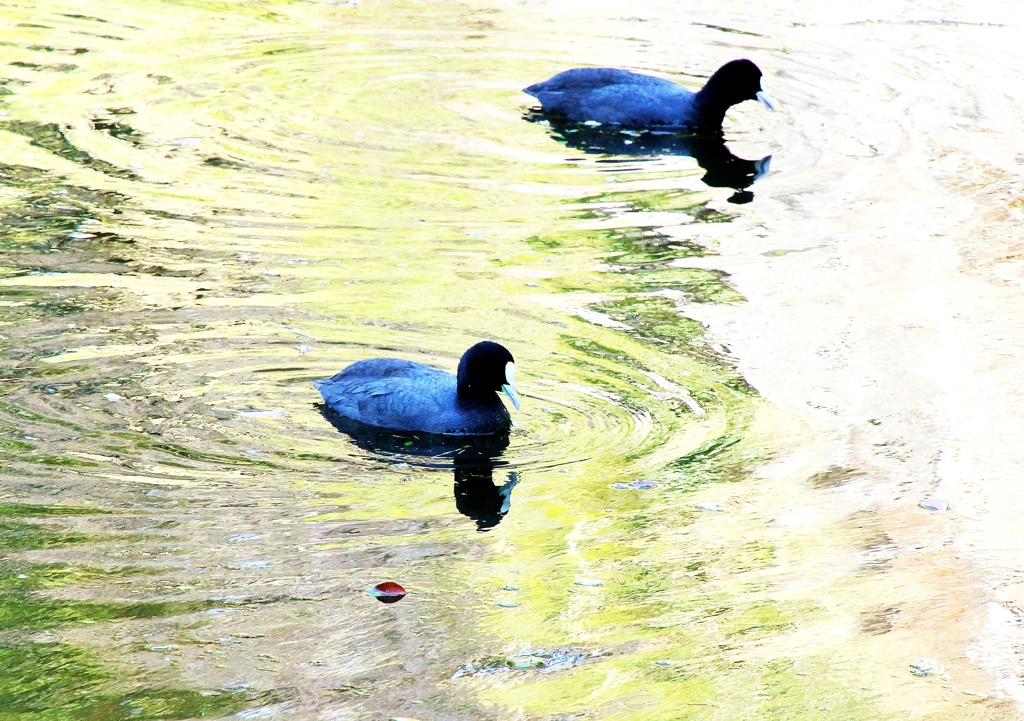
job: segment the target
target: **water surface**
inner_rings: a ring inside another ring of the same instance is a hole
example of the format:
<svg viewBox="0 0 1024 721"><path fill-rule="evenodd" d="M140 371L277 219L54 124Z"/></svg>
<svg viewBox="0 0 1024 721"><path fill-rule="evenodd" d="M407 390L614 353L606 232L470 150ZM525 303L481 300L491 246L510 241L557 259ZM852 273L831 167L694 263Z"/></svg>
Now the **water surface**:
<svg viewBox="0 0 1024 721"><path fill-rule="evenodd" d="M760 110L745 105L732 115L725 145L680 148L622 134L588 139L536 121L517 89L576 62L646 66L696 86L721 60L754 53L766 68L782 48L770 38L693 25L701 49L680 67L644 62L645 43L595 20L576 29L545 22L546 7L432 2L77 3L40 2L0 8L8 32L2 55L2 353L0 550L0 719L241 718L904 719L908 659L883 642L898 612L884 603L891 545L866 514L839 518L829 527L782 527L775 514L799 488L762 469L807 445L806 421L763 400L738 371L730 352L695 319L697 307L744 304L744 298L715 263L716 248L740 220L756 226L759 192L773 183L767 157L776 151ZM311 382L369 355L392 355L453 369L464 348L485 337L505 344L516 356L524 404L508 443L434 448L420 439L346 436L327 420ZM383 581L398 581L409 593L400 603L380 605L365 590ZM929 707L939 718L959 718L961 697ZM839 487L849 476L840 468L818 479L817 488ZM998 718L999 708L975 705L969 718Z"/></svg>

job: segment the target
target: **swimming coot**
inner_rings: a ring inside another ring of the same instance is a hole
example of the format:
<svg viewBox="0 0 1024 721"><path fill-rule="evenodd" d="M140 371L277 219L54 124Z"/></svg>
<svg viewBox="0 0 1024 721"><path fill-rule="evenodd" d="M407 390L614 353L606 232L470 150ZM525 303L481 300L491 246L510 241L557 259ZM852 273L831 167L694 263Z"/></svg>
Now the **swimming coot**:
<svg viewBox="0 0 1024 721"><path fill-rule="evenodd" d="M461 358L456 376L439 369L414 362L390 358L375 358L356 362L331 378L314 382L330 410L342 417L372 426L400 431L414 431L445 435L476 436L509 433L512 418L496 393L504 392L515 407L519 409L519 400L514 383L516 367L511 353L500 344L485 340L469 348Z"/></svg>
<svg viewBox="0 0 1024 721"><path fill-rule="evenodd" d="M668 80L611 68L576 68L559 73L548 80L525 88L524 92L539 99L545 113L564 117L575 122L593 121L630 128L644 128L659 127L684 129L695 132L720 131L725 113L731 106L746 100L758 100L774 111L775 103L761 88L761 71L751 60L732 60L719 68L700 91L694 93Z"/></svg>

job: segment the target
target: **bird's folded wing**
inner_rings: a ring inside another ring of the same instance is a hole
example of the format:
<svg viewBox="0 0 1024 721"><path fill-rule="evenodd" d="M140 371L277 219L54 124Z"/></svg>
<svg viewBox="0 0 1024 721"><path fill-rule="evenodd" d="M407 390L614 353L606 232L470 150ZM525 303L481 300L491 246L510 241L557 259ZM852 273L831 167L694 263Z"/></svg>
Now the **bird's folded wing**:
<svg viewBox="0 0 1024 721"><path fill-rule="evenodd" d="M642 86L660 86L677 87L675 83L663 79L612 68L576 68L559 73L549 79L526 88L525 92L535 96L541 92L567 92L582 91L615 85Z"/></svg>

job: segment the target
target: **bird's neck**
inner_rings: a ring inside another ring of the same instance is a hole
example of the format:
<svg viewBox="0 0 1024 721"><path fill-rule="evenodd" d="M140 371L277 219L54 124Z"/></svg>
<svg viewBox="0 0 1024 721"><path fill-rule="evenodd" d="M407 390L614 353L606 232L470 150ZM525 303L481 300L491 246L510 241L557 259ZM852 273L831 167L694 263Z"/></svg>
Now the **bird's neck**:
<svg viewBox="0 0 1024 721"><path fill-rule="evenodd" d="M483 391L478 388L474 387L466 380L460 379L457 385L457 396L460 401L486 401L490 397L496 395L492 392Z"/></svg>
<svg viewBox="0 0 1024 721"><path fill-rule="evenodd" d="M725 114L731 105L715 97L714 93L709 91L710 83L695 94L694 103L698 116L701 120L701 125L710 128L720 128L724 120Z"/></svg>

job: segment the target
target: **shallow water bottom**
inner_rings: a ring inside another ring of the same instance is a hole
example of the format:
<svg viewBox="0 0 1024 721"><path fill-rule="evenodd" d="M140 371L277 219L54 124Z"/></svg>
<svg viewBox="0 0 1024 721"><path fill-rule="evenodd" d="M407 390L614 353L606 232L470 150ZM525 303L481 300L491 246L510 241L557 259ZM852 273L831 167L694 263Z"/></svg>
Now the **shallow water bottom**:
<svg viewBox="0 0 1024 721"><path fill-rule="evenodd" d="M962 491L936 483L935 458L967 457L943 425L926 359L970 344L961 336L915 346L947 328L913 314L938 299L931 282L964 291L953 235L977 196L936 195L945 161L913 148L922 139L956 145L913 108L934 95L922 68L1003 56L1008 31L981 16L957 26L922 8L763 9L647 3L628 12L610 4L295 3L62 5L0 8L15 33L3 54L0 273L0 454L0 719L179 719L203 717L359 719L1011 719L1014 654L991 641L992 568L963 539L987 548ZM486 336L514 352L524 401L507 444L434 449L416 437L350 437L331 425L310 382L372 354L408 358L453 370L461 351ZM748 103L729 114L726 156L635 153L636 137L584 135L536 122L518 88L572 64L631 66L697 86L711 69L736 56L754 57L784 109L773 115ZM391 580L408 594L384 605L366 590ZM916 503L939 494L953 511L933 514ZM977 197L1007 179L978 175ZM752 182L754 161L771 155L770 172ZM849 77L856 76L861 110L850 111ZM983 86L991 118L1009 115ZM899 167L902 195L882 181ZM897 133L899 107L913 123Z"/></svg>

